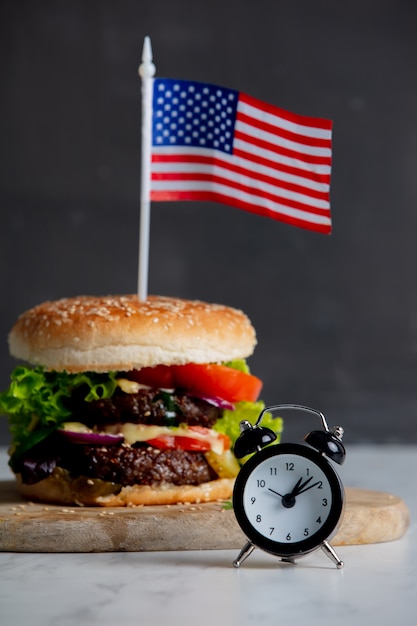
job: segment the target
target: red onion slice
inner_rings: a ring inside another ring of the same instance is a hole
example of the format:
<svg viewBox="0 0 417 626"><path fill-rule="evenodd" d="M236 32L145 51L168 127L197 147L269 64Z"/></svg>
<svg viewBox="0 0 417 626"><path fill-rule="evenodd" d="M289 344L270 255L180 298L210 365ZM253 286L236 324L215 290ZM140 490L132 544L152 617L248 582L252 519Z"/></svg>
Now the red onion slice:
<svg viewBox="0 0 417 626"><path fill-rule="evenodd" d="M230 402L219 397L195 393L196 392L189 392L190 396L200 399L218 408L230 410L235 410L235 405Z"/></svg>
<svg viewBox="0 0 417 626"><path fill-rule="evenodd" d="M79 432L62 429L58 429L58 432L67 439L71 443L91 445L115 445L123 442L124 438L122 435L117 435L105 433L85 432Z"/></svg>

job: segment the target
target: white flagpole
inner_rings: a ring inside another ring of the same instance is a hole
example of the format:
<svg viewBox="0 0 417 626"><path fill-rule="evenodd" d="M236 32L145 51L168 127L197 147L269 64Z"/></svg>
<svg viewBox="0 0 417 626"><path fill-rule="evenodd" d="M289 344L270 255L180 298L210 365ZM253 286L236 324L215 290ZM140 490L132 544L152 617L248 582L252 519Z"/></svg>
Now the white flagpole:
<svg viewBox="0 0 417 626"><path fill-rule="evenodd" d="M153 77L155 73L155 66L152 61L152 51L150 39L147 35L144 40L142 55L142 62L139 67L138 72L142 80L142 125L141 136L142 140L141 159L141 182L140 205L140 226L139 249L138 286L138 299L144 302L147 298L149 255L150 223L150 187L151 165L152 121Z"/></svg>

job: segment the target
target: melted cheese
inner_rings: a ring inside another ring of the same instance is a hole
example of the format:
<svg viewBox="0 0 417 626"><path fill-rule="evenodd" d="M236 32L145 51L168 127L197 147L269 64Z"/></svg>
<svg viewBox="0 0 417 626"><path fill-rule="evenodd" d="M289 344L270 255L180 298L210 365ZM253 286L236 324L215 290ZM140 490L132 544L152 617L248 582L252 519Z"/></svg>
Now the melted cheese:
<svg viewBox="0 0 417 626"><path fill-rule="evenodd" d="M118 432L123 435L125 442L131 445L138 442L145 442L162 436L179 437L188 438L209 443L211 450L221 455L224 451L224 441L215 430L207 429L201 432L192 430L185 427L171 427L152 425L148 425L128 423L124 423L118 428ZM106 428L106 432L110 432L110 429Z"/></svg>

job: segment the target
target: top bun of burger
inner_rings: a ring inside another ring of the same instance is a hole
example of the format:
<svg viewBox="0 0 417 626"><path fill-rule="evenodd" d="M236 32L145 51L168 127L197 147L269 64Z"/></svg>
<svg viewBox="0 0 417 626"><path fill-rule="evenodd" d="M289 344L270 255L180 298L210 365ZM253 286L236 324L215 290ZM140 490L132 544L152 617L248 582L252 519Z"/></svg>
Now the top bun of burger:
<svg viewBox="0 0 417 626"><path fill-rule="evenodd" d="M140 301L136 295L102 297L84 296L43 303L27 311L20 316L9 335L9 346L12 356L51 370L73 373L83 371L105 372L134 369L162 364L168 365L218 362L251 356L256 344L255 332L247 316L241 311L227 306L167 297L149 296L146 301Z"/></svg>

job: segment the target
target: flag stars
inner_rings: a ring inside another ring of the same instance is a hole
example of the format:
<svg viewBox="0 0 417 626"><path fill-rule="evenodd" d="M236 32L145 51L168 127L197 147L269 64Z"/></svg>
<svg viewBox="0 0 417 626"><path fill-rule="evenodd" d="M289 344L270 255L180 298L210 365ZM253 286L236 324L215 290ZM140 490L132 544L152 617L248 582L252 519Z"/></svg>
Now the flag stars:
<svg viewBox="0 0 417 626"><path fill-rule="evenodd" d="M230 153L234 150L231 141L235 121L237 102L237 92L200 83L193 83L186 81L173 81L169 79L155 79L155 85L153 105L153 145L169 145L214 148Z"/></svg>

